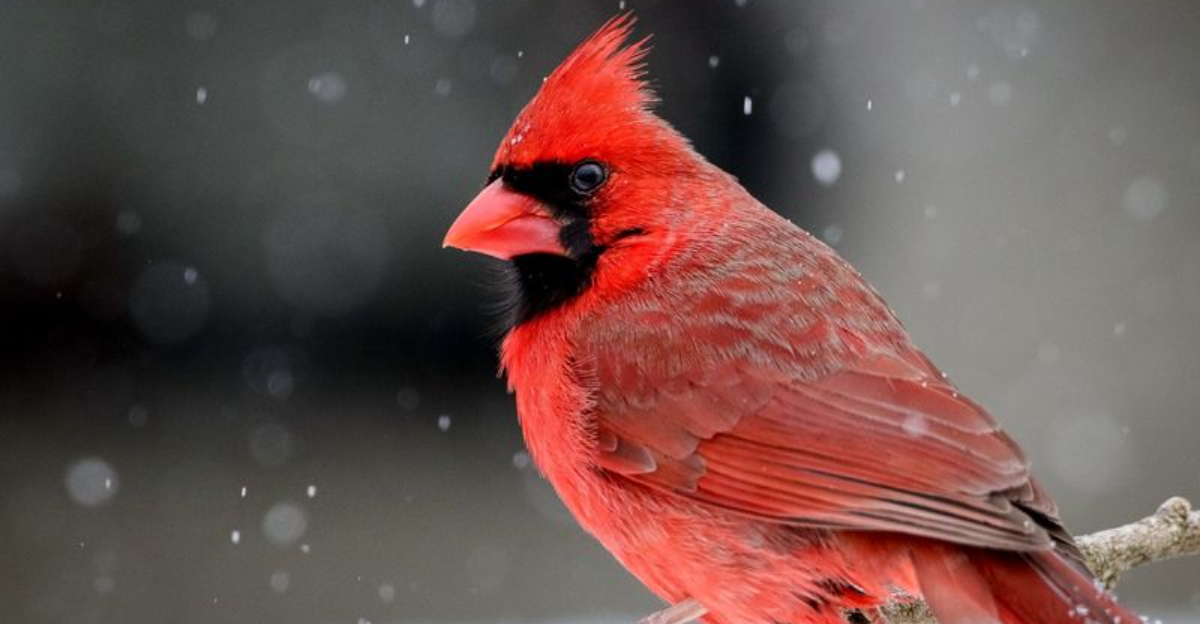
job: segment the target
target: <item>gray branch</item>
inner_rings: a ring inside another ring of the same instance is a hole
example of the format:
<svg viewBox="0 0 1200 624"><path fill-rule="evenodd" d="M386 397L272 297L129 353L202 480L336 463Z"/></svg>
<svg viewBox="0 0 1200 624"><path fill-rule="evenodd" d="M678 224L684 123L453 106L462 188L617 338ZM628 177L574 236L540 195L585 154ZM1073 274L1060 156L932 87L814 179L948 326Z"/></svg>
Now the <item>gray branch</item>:
<svg viewBox="0 0 1200 624"><path fill-rule="evenodd" d="M1122 573L1148 563L1190 555L1200 554L1200 511L1193 511L1189 502L1181 497L1173 497L1162 504L1154 515L1124 526L1098 532L1078 538L1077 543L1085 555L1089 567L1097 577L1110 589L1114 587Z"/></svg>
<svg viewBox="0 0 1200 624"><path fill-rule="evenodd" d="M1194 510L1185 498L1173 497L1162 504L1154 514L1130 524L1077 538L1077 543L1085 556L1088 565L1098 579L1111 589L1124 572L1148 563L1185 556L1200 554L1200 512ZM873 622L887 622L891 624L937 624L924 604L917 600L902 601L898 600L874 612L851 611L846 614L846 620L852 624L865 624Z"/></svg>

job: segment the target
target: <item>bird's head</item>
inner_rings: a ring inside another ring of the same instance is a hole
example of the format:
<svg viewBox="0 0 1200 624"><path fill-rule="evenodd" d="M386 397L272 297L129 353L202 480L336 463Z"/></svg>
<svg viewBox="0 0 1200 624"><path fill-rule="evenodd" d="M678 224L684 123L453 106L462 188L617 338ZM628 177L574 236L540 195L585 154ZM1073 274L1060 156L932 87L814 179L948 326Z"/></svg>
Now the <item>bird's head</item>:
<svg viewBox="0 0 1200 624"><path fill-rule="evenodd" d="M605 276L613 283L643 268L649 256L663 253L663 244L686 209L676 209L680 186L713 174L713 168L692 150L686 139L650 110L657 98L643 78L642 60L647 52L646 39L626 45L634 19L626 15L612 19L577 48L549 76L509 129L495 156L486 186L458 217L445 237L444 245L508 260L516 273L518 321L565 302Z"/></svg>

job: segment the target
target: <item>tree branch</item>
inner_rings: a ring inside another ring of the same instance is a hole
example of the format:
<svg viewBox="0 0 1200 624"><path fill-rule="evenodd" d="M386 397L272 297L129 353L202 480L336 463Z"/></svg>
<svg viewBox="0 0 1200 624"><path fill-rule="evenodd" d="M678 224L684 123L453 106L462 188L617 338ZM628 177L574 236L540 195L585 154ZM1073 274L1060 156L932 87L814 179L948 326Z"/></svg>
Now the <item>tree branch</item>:
<svg viewBox="0 0 1200 624"><path fill-rule="evenodd" d="M1105 586L1111 589L1124 572L1145 564L1183 556L1200 554L1200 511L1193 511L1189 502L1182 497L1173 497L1162 504L1154 514L1127 525L1079 537L1077 543L1086 558L1088 566ZM891 602L877 612L848 611L845 618L850 624L864 624L883 621L893 624L937 624L924 603L917 600Z"/></svg>
<svg viewBox="0 0 1200 624"><path fill-rule="evenodd" d="M1110 589L1115 586L1121 574L1131 569L1148 563L1190 555L1200 554L1200 511L1193 511L1189 502L1181 497L1173 497L1162 504L1154 515L1121 527L1097 532L1077 539L1077 543L1087 559L1088 568Z"/></svg>

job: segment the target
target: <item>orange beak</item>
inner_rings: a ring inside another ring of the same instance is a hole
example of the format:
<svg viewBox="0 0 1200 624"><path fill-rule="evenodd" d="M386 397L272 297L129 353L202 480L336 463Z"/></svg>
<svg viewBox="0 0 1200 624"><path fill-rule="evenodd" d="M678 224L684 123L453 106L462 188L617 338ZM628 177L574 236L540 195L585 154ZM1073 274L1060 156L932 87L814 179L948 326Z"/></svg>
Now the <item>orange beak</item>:
<svg viewBox="0 0 1200 624"><path fill-rule="evenodd" d="M501 180L496 180L483 189L468 205L451 226L444 239L443 246L480 253L506 260L522 255L544 253L566 256L567 252L560 241L560 227L542 205L532 198L506 189Z"/></svg>

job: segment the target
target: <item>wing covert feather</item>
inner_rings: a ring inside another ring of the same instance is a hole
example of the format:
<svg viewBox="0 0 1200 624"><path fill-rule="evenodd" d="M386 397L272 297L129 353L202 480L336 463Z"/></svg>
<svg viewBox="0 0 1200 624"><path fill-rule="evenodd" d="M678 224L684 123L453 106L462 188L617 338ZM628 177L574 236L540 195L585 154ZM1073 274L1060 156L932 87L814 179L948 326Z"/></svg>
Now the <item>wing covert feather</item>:
<svg viewBox="0 0 1200 624"><path fill-rule="evenodd" d="M740 513L801 526L902 532L975 545L1020 550L1043 549L1051 544L1049 535L1016 503L1041 504L1031 486L1028 464L1020 451L981 408L958 393L935 372L923 370L899 357L875 354L850 363L837 372L815 380L790 378L777 372L731 363L695 381L670 380L636 401L606 399L608 392L600 392L594 410L601 439L617 441L600 446L599 465L641 483Z"/></svg>

